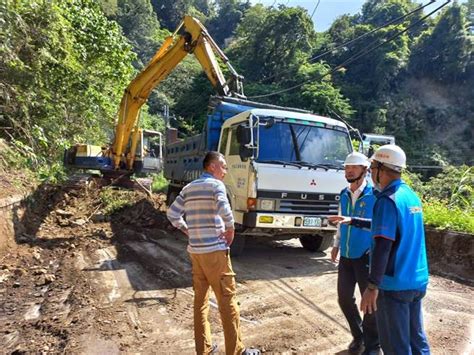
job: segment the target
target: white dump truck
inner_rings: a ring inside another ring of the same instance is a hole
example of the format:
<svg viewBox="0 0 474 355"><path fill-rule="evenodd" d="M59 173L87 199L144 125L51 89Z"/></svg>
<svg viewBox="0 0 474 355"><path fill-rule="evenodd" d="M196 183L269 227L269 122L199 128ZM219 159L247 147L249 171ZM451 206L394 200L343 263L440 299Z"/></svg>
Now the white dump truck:
<svg viewBox="0 0 474 355"><path fill-rule="evenodd" d="M348 129L344 123L337 120L297 110L288 110L278 107L232 98L215 97L212 101L212 109L207 120L207 124L202 134L182 140L177 140L177 132L170 131L165 151L164 174L170 181L168 196L169 203L174 200L182 187L202 174L202 159L207 151L216 150L224 155L229 168L224 181L235 218L237 235L232 248L234 255L242 252L247 237L262 236L275 239L299 238L303 247L311 251L322 251L330 246L335 230L328 222L327 216L338 214L339 193L346 185L343 168L344 158L353 150Z"/></svg>

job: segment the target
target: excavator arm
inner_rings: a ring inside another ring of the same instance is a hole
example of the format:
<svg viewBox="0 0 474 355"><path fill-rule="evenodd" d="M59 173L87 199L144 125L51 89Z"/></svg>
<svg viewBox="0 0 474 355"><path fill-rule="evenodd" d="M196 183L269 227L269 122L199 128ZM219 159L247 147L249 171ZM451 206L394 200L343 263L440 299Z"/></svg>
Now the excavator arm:
<svg viewBox="0 0 474 355"><path fill-rule="evenodd" d="M121 162L126 161L126 170L132 170L137 146L141 132L138 126L138 119L141 106L145 103L153 89L170 74L173 69L189 54L193 53L201 65L212 85L220 96L245 98L243 91L242 78L229 63L228 59L210 36L204 26L196 19L190 16L185 16L183 21L172 35L168 37L146 67L127 87L121 101L115 133L115 137L109 155L112 159L113 166L115 170L121 169ZM227 66L231 76L230 80L226 81L217 61L216 54Z"/></svg>

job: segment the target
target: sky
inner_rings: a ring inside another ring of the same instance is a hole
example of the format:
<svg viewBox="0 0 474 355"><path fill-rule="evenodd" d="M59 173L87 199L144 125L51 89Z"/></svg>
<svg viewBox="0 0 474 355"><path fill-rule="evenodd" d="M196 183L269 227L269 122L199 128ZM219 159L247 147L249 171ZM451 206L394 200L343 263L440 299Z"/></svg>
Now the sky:
<svg viewBox="0 0 474 355"><path fill-rule="evenodd" d="M319 6L317 8L312 21L314 22L316 31L320 32L327 30L336 18L344 14L354 14L360 11L365 0L320 0ZM298 6L307 9L310 16L319 0L252 0L251 4L261 3L267 6L282 4L289 7ZM437 0L435 3L430 5L423 10L427 13L433 10L445 2L444 0ZM427 4L428 0L418 1L418 3ZM460 3L466 2L468 0L461 0Z"/></svg>

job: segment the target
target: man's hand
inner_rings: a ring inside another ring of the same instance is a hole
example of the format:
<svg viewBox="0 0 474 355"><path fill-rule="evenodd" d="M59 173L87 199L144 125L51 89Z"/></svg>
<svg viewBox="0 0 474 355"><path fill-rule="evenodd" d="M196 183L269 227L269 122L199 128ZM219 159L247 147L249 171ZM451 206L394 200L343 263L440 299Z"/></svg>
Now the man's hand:
<svg viewBox="0 0 474 355"><path fill-rule="evenodd" d="M378 293L378 289L369 289L367 288L364 292L363 296L362 297L360 308L363 313L367 313L371 314L375 312L377 309L376 300L377 302Z"/></svg>
<svg viewBox="0 0 474 355"><path fill-rule="evenodd" d="M235 230L232 228L228 228L220 237L220 238L225 240L227 246L229 246L232 244L234 237Z"/></svg>
<svg viewBox="0 0 474 355"><path fill-rule="evenodd" d="M337 261L338 263L338 258L337 258L339 251L339 247L333 247L331 251L331 260L336 263Z"/></svg>
<svg viewBox="0 0 474 355"><path fill-rule="evenodd" d="M328 221L332 224L337 225L341 223L346 224L350 223L351 219L351 217L339 216L328 216Z"/></svg>

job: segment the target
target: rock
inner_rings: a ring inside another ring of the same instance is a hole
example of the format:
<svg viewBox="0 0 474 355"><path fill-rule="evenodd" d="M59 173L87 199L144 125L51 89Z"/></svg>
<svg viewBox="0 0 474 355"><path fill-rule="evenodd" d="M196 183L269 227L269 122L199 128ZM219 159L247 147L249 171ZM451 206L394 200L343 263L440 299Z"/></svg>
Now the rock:
<svg viewBox="0 0 474 355"><path fill-rule="evenodd" d="M41 260L41 256L39 252L38 251L34 251L32 254L32 257L37 260Z"/></svg>
<svg viewBox="0 0 474 355"><path fill-rule="evenodd" d="M42 286L48 284L52 282L56 279L55 275L51 274L44 274L46 275L42 275L35 281L35 285L38 286Z"/></svg>
<svg viewBox="0 0 474 355"><path fill-rule="evenodd" d="M87 221L81 218L76 220L71 223L74 226L82 226L86 224L87 222Z"/></svg>
<svg viewBox="0 0 474 355"><path fill-rule="evenodd" d="M97 223L99 223L107 221L107 216L101 213L97 213L99 214L94 214L91 218L92 222Z"/></svg>
<svg viewBox="0 0 474 355"><path fill-rule="evenodd" d="M60 219L58 222L59 226L64 227L70 226L71 224L71 222L69 220L65 219Z"/></svg>
<svg viewBox="0 0 474 355"><path fill-rule="evenodd" d="M17 288L21 286L20 282L14 282L13 285L14 288Z"/></svg>
<svg viewBox="0 0 474 355"><path fill-rule="evenodd" d="M47 274L44 276L45 282L46 284L55 281L56 278L55 275L51 274Z"/></svg>
<svg viewBox="0 0 474 355"><path fill-rule="evenodd" d="M26 274L28 272L25 269L21 268L16 268L13 272L15 276L20 277Z"/></svg>
<svg viewBox="0 0 474 355"><path fill-rule="evenodd" d="M74 213L60 209L56 209L55 212L56 214L61 216L70 217L74 215Z"/></svg>
<svg viewBox="0 0 474 355"><path fill-rule="evenodd" d="M41 268L36 270L35 270L33 274L35 275L39 275L46 274L47 272L47 270L43 268Z"/></svg>
<svg viewBox="0 0 474 355"><path fill-rule="evenodd" d="M35 285L38 286L42 286L46 284L45 276L43 275L42 275L35 281Z"/></svg>
<svg viewBox="0 0 474 355"><path fill-rule="evenodd" d="M0 273L0 283L1 283L8 280L11 275L9 271L10 270L5 270L1 272Z"/></svg>

